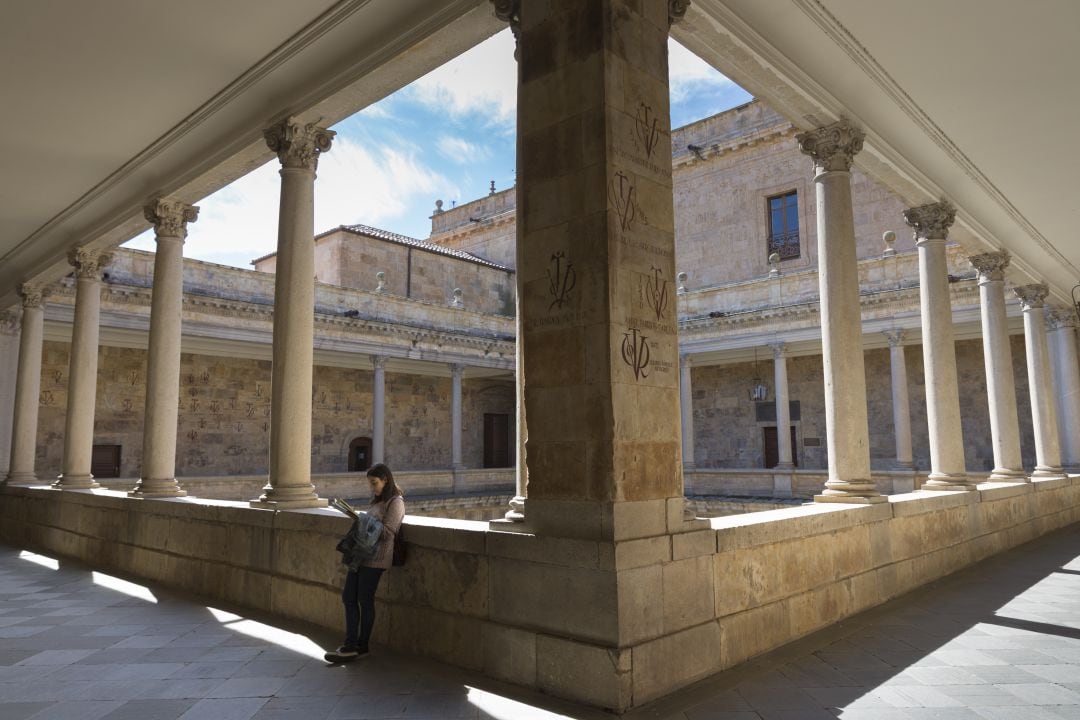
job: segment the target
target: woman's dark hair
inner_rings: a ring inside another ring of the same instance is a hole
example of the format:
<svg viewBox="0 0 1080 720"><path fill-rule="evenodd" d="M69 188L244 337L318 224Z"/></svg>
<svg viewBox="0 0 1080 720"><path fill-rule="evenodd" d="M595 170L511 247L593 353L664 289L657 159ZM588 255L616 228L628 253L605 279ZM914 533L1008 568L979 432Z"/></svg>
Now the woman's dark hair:
<svg viewBox="0 0 1080 720"><path fill-rule="evenodd" d="M388 466L382 463L379 463L369 468L366 473L367 477L375 477L384 480L385 484L380 494L372 499L372 504L385 501L387 502L395 496L400 496L404 497L402 490L398 487Z"/></svg>

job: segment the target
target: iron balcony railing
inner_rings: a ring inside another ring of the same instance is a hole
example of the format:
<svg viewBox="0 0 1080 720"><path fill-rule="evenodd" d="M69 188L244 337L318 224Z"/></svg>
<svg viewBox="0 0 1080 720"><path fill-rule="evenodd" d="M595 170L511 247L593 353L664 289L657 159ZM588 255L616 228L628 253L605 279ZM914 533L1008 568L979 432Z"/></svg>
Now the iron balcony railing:
<svg viewBox="0 0 1080 720"><path fill-rule="evenodd" d="M797 258L800 256L800 242L798 229L790 232L770 235L768 242L768 247L767 256L777 253L782 260Z"/></svg>

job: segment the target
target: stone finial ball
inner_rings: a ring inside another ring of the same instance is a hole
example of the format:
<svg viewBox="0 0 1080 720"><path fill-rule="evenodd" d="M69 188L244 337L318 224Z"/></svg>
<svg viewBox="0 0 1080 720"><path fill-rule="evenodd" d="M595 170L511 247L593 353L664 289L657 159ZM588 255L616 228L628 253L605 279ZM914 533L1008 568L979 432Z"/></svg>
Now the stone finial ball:
<svg viewBox="0 0 1080 720"><path fill-rule="evenodd" d="M769 255L768 260L769 264L776 264L780 262L780 256L778 252L774 252Z"/></svg>
<svg viewBox="0 0 1080 720"><path fill-rule="evenodd" d="M884 232L882 238L885 243L890 245L895 242L896 238L896 233L890 230Z"/></svg>

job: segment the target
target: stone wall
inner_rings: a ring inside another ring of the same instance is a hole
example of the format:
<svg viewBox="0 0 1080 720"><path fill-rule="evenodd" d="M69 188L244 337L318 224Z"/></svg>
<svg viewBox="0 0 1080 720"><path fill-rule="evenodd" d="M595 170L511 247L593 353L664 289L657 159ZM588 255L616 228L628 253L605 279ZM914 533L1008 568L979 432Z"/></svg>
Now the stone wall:
<svg viewBox="0 0 1080 720"><path fill-rule="evenodd" d="M424 655L560 697L619 711L648 702L1052 530L1080 521L1080 476L1021 484L987 483L974 492L897 494L881 505L817 504L713 519L699 529L678 533L660 526L611 543L495 531L484 523L407 517L408 565L389 572L379 589L375 641L407 653ZM277 513L226 501L134 500L108 490L86 492L0 487L0 538L18 547L75 558L91 565L261 611L338 629L343 571L333 548L349 520L327 509ZM561 602L551 602L550 588L559 588Z"/></svg>
<svg viewBox="0 0 1080 720"><path fill-rule="evenodd" d="M258 475L268 472L270 404L270 361L186 354L181 355L181 394L177 454L177 476ZM436 469L450 466L450 377L386 373L386 462L399 469ZM345 472L349 443L356 437L371 437L372 370L317 366L314 374L312 468L313 473ZM145 350L104 346L100 347L94 443L122 445L121 477L138 477L141 461L145 389ZM45 342L36 468L39 478L55 477L60 472L67 394L68 344ZM483 413L514 414L514 388L509 381L466 378L463 382L463 462L470 467L481 467L483 460Z"/></svg>
<svg viewBox="0 0 1080 720"><path fill-rule="evenodd" d="M764 463L763 425L776 425L756 422L755 405L747 393L755 378L761 378L773 396L773 366L767 350L760 351L761 361L692 368L695 444L695 464L701 468L762 468ZM957 363L961 393L961 411L967 469L975 473L994 469L981 340L964 340L956 343ZM800 468L825 470L827 459L822 358L818 355L788 357L789 398L800 403L801 421L797 422L797 457ZM879 471L894 467L895 447L889 349L868 349L865 354L872 468ZM929 469L929 449L921 345L905 346L908 377L914 459L917 468ZM1023 335L1012 335L1011 339L1024 467L1034 468L1034 444Z"/></svg>

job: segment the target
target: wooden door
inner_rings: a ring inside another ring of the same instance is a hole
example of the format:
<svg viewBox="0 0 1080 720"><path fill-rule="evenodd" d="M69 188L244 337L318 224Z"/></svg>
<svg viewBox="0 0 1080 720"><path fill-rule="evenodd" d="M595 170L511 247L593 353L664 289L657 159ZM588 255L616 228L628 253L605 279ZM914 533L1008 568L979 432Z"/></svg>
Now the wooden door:
<svg viewBox="0 0 1080 720"><path fill-rule="evenodd" d="M508 414L484 413L484 448L483 467L488 468L501 468L510 466L510 426Z"/></svg>

